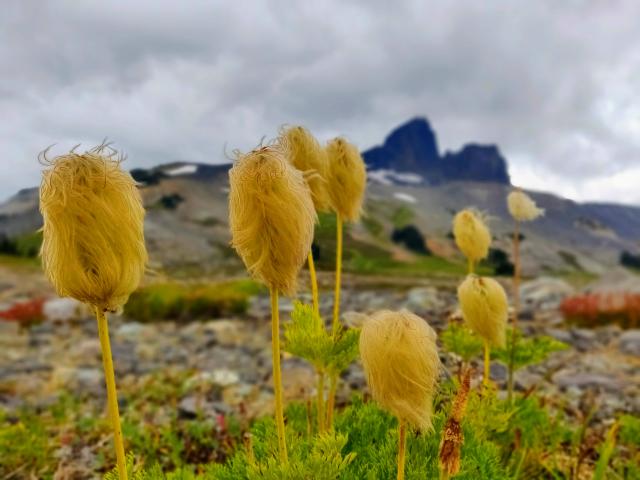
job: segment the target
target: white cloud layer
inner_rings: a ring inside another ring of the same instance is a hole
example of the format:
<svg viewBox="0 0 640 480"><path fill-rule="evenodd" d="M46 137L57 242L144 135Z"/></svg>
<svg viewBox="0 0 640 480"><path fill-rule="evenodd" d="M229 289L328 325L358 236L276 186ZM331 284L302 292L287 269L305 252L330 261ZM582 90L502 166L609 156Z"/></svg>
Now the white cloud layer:
<svg viewBox="0 0 640 480"><path fill-rule="evenodd" d="M107 137L128 154L130 168L178 160L217 163L225 160L224 150L249 149L264 136L272 137L282 123L304 123L323 139L345 133L363 149L379 143L392 127L416 115L427 115L438 134L441 149L456 149L468 141L498 144L510 163L510 171L516 183L580 199L640 203L640 56L640 3L634 0L517 2L461 0L386 2L378 1L260 2L116 0L97 2L23 0L5 2L0 21L0 200L39 181L38 151L55 142L57 153L81 142L89 147Z"/></svg>

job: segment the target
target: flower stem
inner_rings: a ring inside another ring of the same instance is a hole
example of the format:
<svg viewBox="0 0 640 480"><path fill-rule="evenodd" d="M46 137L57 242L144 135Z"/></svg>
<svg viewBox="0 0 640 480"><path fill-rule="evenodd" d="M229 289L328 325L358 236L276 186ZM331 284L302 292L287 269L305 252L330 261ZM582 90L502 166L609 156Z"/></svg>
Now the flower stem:
<svg viewBox="0 0 640 480"><path fill-rule="evenodd" d="M115 378L109 335L107 318L103 310L96 306L95 311L98 326L98 330L101 347L107 394L108 415L112 425L117 464L120 480L127 480L127 475L125 455L120 420Z"/></svg>
<svg viewBox="0 0 640 480"><path fill-rule="evenodd" d="M325 428L324 396L324 382L325 376L323 370L318 369L317 372L318 376L317 395L317 407L318 429L320 433L324 432Z"/></svg>
<svg viewBox="0 0 640 480"><path fill-rule="evenodd" d="M484 340L484 366L483 383L484 387L489 385L490 377L490 346L488 342Z"/></svg>
<svg viewBox="0 0 640 480"><path fill-rule="evenodd" d="M398 480L404 480L405 459L406 443L406 423L400 419L398 428L399 434L398 458L397 477Z"/></svg>
<svg viewBox="0 0 640 480"><path fill-rule="evenodd" d="M520 295L519 291L520 279L520 256L519 252L520 222L516 219L513 240L514 271L513 284L514 310L513 315L512 331L509 356L507 385L508 389L508 401L511 402L513 397L513 388L515 364L515 356L517 347L518 335L518 319L520 307Z"/></svg>
<svg viewBox="0 0 640 480"><path fill-rule="evenodd" d="M319 314L319 299L317 278L315 266L314 262L313 253L310 251L308 255L308 266L310 274L313 304L313 308L316 313Z"/></svg>
<svg viewBox="0 0 640 480"><path fill-rule="evenodd" d="M333 414L335 403L335 399L337 388L337 374L330 374L330 384L328 397L327 404L327 408L326 421L325 428L333 428Z"/></svg>
<svg viewBox="0 0 640 480"><path fill-rule="evenodd" d="M343 241L343 222L340 214L336 212L336 262L335 281L334 300L332 324L332 336L335 343L340 327L340 304L341 282L342 259ZM332 429L333 412L335 404L335 397L337 389L338 373L332 373L330 376L330 386L327 404L327 421L326 426Z"/></svg>
<svg viewBox="0 0 640 480"><path fill-rule="evenodd" d="M280 459L285 464L288 460L285 435L283 405L283 397L280 358L280 344L278 292L277 288L271 288L270 292L271 298L272 330L272 354L273 376L275 399L275 418L277 429Z"/></svg>
<svg viewBox="0 0 640 480"><path fill-rule="evenodd" d="M470 258L468 258L468 274L473 274L474 272L474 263L472 259Z"/></svg>
<svg viewBox="0 0 640 480"><path fill-rule="evenodd" d="M343 222L340 214L337 214L336 239L336 263L335 282L334 301L332 325L332 334L334 338L337 336L339 328L340 304L341 282L342 259L343 241Z"/></svg>

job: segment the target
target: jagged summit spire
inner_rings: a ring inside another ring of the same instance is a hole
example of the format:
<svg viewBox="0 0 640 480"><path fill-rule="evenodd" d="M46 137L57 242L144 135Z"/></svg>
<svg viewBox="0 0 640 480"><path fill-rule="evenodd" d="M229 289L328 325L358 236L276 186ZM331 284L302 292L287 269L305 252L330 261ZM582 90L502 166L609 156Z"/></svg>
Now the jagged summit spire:
<svg viewBox="0 0 640 480"><path fill-rule="evenodd" d="M440 184L448 181L465 180L510 184L506 161L496 145L480 145L473 143L466 144L459 151L440 154L435 133L426 117L417 116L395 128L387 137L382 145L374 147L362 154L370 170L390 170L420 175L426 184Z"/></svg>

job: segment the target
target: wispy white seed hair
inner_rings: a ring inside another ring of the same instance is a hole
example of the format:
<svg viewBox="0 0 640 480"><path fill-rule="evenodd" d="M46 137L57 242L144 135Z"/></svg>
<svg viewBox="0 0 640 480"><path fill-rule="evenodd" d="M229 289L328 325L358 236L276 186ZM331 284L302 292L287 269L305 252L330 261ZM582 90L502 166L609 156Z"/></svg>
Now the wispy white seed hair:
<svg viewBox="0 0 640 480"><path fill-rule="evenodd" d="M420 430L430 429L433 409L432 405L440 369L440 363L436 343L436 334L426 321L406 310L398 311L381 310L375 313L364 322L360 337L360 353L368 384L374 399L384 408L400 419Z"/></svg>
<svg viewBox="0 0 640 480"><path fill-rule="evenodd" d="M474 262L477 262L487 257L491 241L491 234L484 220L480 214L470 209L466 209L457 213L453 221L453 230L455 241L458 247L467 258Z"/></svg>
<svg viewBox="0 0 640 480"><path fill-rule="evenodd" d="M245 155L240 155L230 171L229 215L232 243L251 275L285 295L295 295L298 272L306 260L312 244L316 215L310 191L302 173L289 163L282 148L278 144L257 149Z"/></svg>
<svg viewBox="0 0 640 480"><path fill-rule="evenodd" d="M346 221L356 221L360 218L366 185L366 167L358 149L343 138L336 138L327 144L326 149L329 164L327 176L329 196L333 210L337 213Z"/></svg>
<svg viewBox="0 0 640 480"><path fill-rule="evenodd" d="M280 134L280 140L287 154L287 157L294 167L303 172L305 178L310 188L315 208L317 212L326 212L330 210L330 200L327 188L328 184L327 179L327 175L328 163L326 151L306 128L299 126L295 126L289 128L283 129Z"/></svg>
<svg viewBox="0 0 640 480"><path fill-rule="evenodd" d="M501 347L505 345L506 329L508 317L508 303L506 294L503 287L496 281L490 278L470 274L458 288L458 298L464 319L472 330L492 346Z"/></svg>
<svg viewBox="0 0 640 480"><path fill-rule="evenodd" d="M107 311L118 311L126 302L131 292L137 288L144 273L147 260L143 231L144 210L139 192L131 175L120 167L120 158L110 146L102 145L82 154L72 152L49 160L44 153L41 160L50 168L44 170L40 191L40 209L44 222L41 254L44 271L60 296L73 298Z"/></svg>
<svg viewBox="0 0 640 480"><path fill-rule="evenodd" d="M530 221L534 220L540 216L544 215L544 209L539 208L531 198L521 190L518 189L511 192L507 197L508 210L513 218L519 221Z"/></svg>

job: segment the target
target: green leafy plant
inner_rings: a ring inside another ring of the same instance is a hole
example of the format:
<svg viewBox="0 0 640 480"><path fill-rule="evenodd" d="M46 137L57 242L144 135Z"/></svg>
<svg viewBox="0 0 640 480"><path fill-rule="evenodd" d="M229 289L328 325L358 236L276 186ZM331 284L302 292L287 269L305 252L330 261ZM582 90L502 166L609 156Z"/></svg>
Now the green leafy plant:
<svg viewBox="0 0 640 480"><path fill-rule="evenodd" d="M359 329L340 329L337 335L333 336L326 328L323 320L311 305L307 305L300 302L294 302L294 309L291 315L291 321L284 325L284 350L309 362L315 369L319 379L317 390L317 402L316 411L319 431L324 431L324 375L337 376L349 366L358 356L358 349Z"/></svg>
<svg viewBox="0 0 640 480"><path fill-rule="evenodd" d="M479 336L472 332L466 325L458 323L451 322L439 337L445 349L450 352L454 353L462 358L467 363L482 353L483 343Z"/></svg>
<svg viewBox="0 0 640 480"><path fill-rule="evenodd" d="M359 329L342 329L337 337L333 337L325 327L323 320L313 309L311 305L307 305L300 302L294 302L294 309L291 315L291 321L285 324L284 329L285 344L284 349L290 353L306 360L316 368L326 372L339 374L349 366L358 356L358 349Z"/></svg>
<svg viewBox="0 0 640 480"><path fill-rule="evenodd" d="M529 365L540 363L544 361L553 353L568 349L568 345L553 338L548 336L525 337L519 336L517 343L518 347L513 354L513 369L517 370ZM513 329L507 329L507 347L492 351L492 358L497 360L506 365L510 362L512 353L510 350L513 334Z"/></svg>
<svg viewBox="0 0 640 480"><path fill-rule="evenodd" d="M254 281L248 280L235 280L226 282L192 285L175 282L158 283L142 287L133 293L124 308L125 315L142 322L147 322L170 319L175 320L187 320L218 317L218 316L242 314L247 310L251 296L263 291L262 287Z"/></svg>

